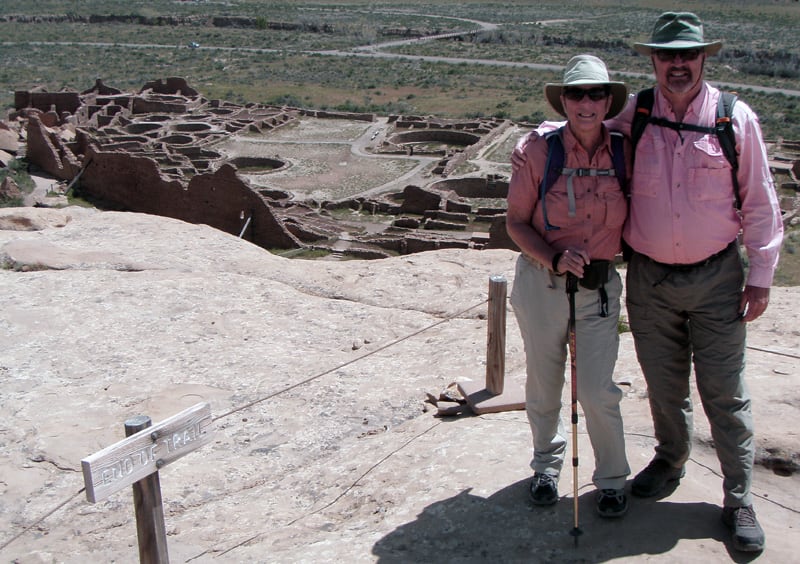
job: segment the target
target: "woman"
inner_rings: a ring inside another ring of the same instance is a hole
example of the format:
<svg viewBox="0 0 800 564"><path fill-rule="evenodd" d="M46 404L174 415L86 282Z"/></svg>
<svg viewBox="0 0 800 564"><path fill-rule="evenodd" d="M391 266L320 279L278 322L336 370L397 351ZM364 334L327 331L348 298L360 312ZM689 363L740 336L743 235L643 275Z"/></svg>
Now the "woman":
<svg viewBox="0 0 800 564"><path fill-rule="evenodd" d="M617 326L620 310L621 280L614 267L614 257L621 251L621 233L627 212L627 203L614 169L613 151L623 151L625 164L630 162L630 147L627 141L614 142L602 122L618 113L625 105L628 91L623 83L610 81L604 62L592 55L580 55L569 60L562 83L545 85L545 96L555 111L567 118L566 126L557 132L563 144L563 171L549 187L541 188L547 169L549 142L544 136L526 146L526 163L512 175L508 197L507 232L520 249L511 300L525 345L527 362L526 409L533 436L533 479L529 490L535 505L552 505L558 501L557 484L564 460L567 441L560 415L569 321L569 302L565 285L568 272L582 281L575 298L577 349L577 391L595 457L594 483L597 488L597 511L603 517L620 517L628 510L624 486L630 472L626 457L620 408L621 390L611 381L619 343ZM625 182L630 178L630 166L624 166Z"/></svg>

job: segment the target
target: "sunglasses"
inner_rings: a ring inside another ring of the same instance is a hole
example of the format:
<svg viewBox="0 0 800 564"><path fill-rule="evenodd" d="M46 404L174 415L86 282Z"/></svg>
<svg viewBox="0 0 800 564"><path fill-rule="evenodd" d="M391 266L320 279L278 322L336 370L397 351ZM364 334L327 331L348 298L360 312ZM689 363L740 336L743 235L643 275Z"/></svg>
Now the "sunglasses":
<svg viewBox="0 0 800 564"><path fill-rule="evenodd" d="M700 55L703 50L697 49L661 49L653 51L656 57L662 62L669 62L674 61L678 56L684 61L695 61Z"/></svg>
<svg viewBox="0 0 800 564"><path fill-rule="evenodd" d="M574 88L563 88L563 96L570 101L579 102L587 95L591 101L599 101L608 97L610 93L608 89L604 87L597 87L595 88L586 89Z"/></svg>

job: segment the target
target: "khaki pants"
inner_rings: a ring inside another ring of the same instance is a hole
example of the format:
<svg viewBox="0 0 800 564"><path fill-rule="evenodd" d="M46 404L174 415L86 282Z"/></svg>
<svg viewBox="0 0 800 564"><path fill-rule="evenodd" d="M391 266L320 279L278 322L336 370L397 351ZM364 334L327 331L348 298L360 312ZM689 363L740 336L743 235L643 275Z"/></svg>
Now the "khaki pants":
<svg viewBox="0 0 800 564"><path fill-rule="evenodd" d="M690 456L693 427L693 408L690 393L690 378L693 361L697 388L710 424L715 447L723 474L724 506L736 507L752 504L751 487L754 446L751 400L743 379L746 328L738 314L743 278L741 261L735 245L705 266L682 270L677 270L654 262L642 255L634 254L629 264L627 276L627 306L638 358L647 383L656 439L656 456L676 467L684 465Z"/></svg>
<svg viewBox="0 0 800 564"><path fill-rule="evenodd" d="M534 471L558 477L564 462L567 440L560 414L567 356L569 303L565 287L566 277L556 275L521 255L517 262L511 300L524 343L527 362L526 409L533 436L533 458L531 465ZM593 481L598 489L622 489L630 472L626 457L622 422L619 405L622 395L621 390L611 380L617 356L619 340L617 328L620 311L621 279L613 269L606 289L608 296L608 317L600 317L600 292L580 287L576 295L576 335L578 400L583 412L595 459Z"/></svg>

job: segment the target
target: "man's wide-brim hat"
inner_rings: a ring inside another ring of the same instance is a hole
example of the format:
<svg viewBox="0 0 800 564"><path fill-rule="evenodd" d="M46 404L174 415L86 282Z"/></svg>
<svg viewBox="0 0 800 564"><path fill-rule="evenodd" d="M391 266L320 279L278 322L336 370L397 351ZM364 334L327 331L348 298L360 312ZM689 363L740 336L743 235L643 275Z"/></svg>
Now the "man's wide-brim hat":
<svg viewBox="0 0 800 564"><path fill-rule="evenodd" d="M563 83L546 83L545 88L545 97L554 110L561 115L567 117L560 97L564 87L601 86L609 86L612 100L610 107L604 119L608 119L617 115L624 107L627 101L627 88L623 82L610 81L605 63L600 59L591 55L578 55L569 60L564 72Z"/></svg>
<svg viewBox="0 0 800 564"><path fill-rule="evenodd" d="M722 41L705 42L704 37L703 26L699 16L689 12L665 12L659 16L654 27L649 43L634 43L633 47L637 52L649 56L653 49L670 49L674 50L697 49L703 49L707 55L715 55L722 47Z"/></svg>

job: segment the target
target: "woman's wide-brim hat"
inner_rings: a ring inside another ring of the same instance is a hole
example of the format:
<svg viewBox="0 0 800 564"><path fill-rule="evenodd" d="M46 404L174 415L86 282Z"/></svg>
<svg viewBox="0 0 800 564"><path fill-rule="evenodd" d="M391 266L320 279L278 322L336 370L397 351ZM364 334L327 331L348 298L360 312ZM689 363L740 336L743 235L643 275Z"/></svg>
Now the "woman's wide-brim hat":
<svg viewBox="0 0 800 564"><path fill-rule="evenodd" d="M698 15L688 12L665 12L659 16L654 27L649 43L634 43L633 47L637 52L649 56L653 49L667 49L680 50L700 48L708 55L715 55L722 47L722 41L705 42L704 38L703 25Z"/></svg>
<svg viewBox="0 0 800 564"><path fill-rule="evenodd" d="M553 109L561 115L567 117L560 97L564 87L597 86L609 86L612 100L610 107L604 119L608 119L617 115L624 107L627 101L627 88L623 82L611 81L605 64L601 59L592 55L578 55L569 60L564 72L563 83L546 83L545 88L545 97Z"/></svg>

